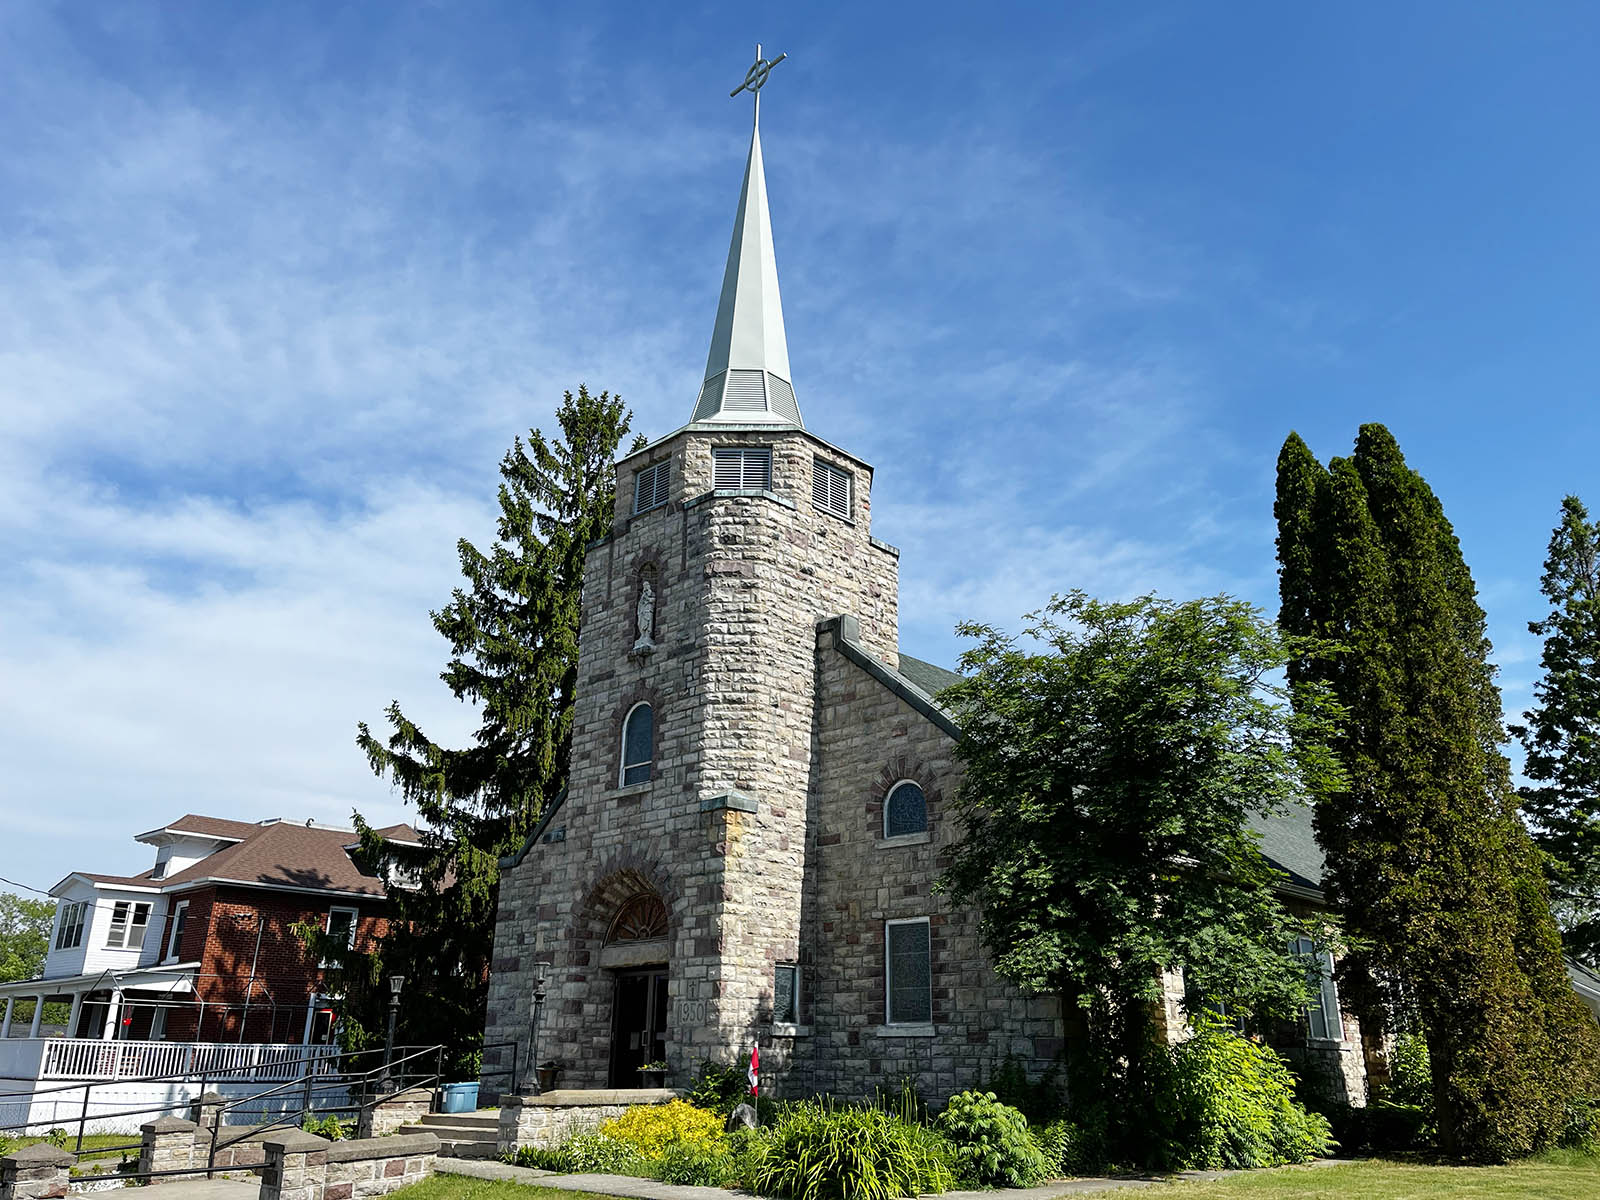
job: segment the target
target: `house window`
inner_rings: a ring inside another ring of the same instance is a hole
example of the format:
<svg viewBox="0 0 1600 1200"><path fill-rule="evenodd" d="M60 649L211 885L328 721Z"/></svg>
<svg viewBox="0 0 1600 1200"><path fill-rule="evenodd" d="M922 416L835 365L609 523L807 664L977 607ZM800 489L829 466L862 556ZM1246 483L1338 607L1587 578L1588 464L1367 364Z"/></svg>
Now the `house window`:
<svg viewBox="0 0 1600 1200"><path fill-rule="evenodd" d="M1319 951L1309 938L1296 938L1291 944L1291 952L1307 960L1308 980L1316 998L1306 1011L1310 1038L1324 1040L1342 1040L1342 1025L1331 954L1326 951Z"/></svg>
<svg viewBox="0 0 1600 1200"><path fill-rule="evenodd" d="M151 905L147 902L116 901L114 906L106 944L107 948L136 948L141 947L148 922Z"/></svg>
<svg viewBox="0 0 1600 1200"><path fill-rule="evenodd" d="M714 489L721 490L768 491L771 487L771 447L725 447L713 449Z"/></svg>
<svg viewBox="0 0 1600 1200"><path fill-rule="evenodd" d="M82 902L73 902L61 907L54 947L58 950L75 949L81 945L85 921L86 904Z"/></svg>
<svg viewBox="0 0 1600 1200"><path fill-rule="evenodd" d="M635 474L635 495L633 512L637 514L665 505L668 500L668 489L670 481L670 459L666 459L638 470Z"/></svg>
<svg viewBox="0 0 1600 1200"><path fill-rule="evenodd" d="M174 962L179 957L181 946L182 935L185 927L189 901L185 900L178 903L174 911L172 925L167 948L166 959Z"/></svg>
<svg viewBox="0 0 1600 1200"><path fill-rule="evenodd" d="M886 921L886 1024L928 1024L931 1020L930 924L927 917Z"/></svg>
<svg viewBox="0 0 1600 1200"><path fill-rule="evenodd" d="M892 837L927 831L927 813L925 796L919 785L911 781L902 781L891 789L886 799L884 809L884 836Z"/></svg>
<svg viewBox="0 0 1600 1200"><path fill-rule="evenodd" d="M848 519L851 515L851 491L852 477L848 472L820 458L815 458L813 468L813 503L815 507L834 515Z"/></svg>
<svg viewBox="0 0 1600 1200"><path fill-rule="evenodd" d="M792 964L778 964L775 969L773 1015L773 1022L777 1024L799 1025L799 966Z"/></svg>
<svg viewBox="0 0 1600 1200"><path fill-rule="evenodd" d="M649 781L652 777L653 739L653 712L649 703L639 703L629 712L624 722L622 742L622 757L620 775L620 787Z"/></svg>
<svg viewBox="0 0 1600 1200"><path fill-rule="evenodd" d="M353 948L359 915L358 909L346 907L334 907L329 910L325 931L329 938L342 943L345 949ZM337 966L336 962L332 960L321 963L322 967Z"/></svg>

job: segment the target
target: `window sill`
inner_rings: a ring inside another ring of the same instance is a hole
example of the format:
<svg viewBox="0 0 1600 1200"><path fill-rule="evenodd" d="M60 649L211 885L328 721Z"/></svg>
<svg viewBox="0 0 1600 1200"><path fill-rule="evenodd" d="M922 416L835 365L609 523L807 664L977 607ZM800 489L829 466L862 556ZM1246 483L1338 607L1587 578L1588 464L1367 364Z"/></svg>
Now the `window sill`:
<svg viewBox="0 0 1600 1200"><path fill-rule="evenodd" d="M873 1031L875 1035L881 1038L931 1038L936 1036L935 1027L932 1023L916 1024L907 1023L905 1024L887 1024L879 1026Z"/></svg>
<svg viewBox="0 0 1600 1200"><path fill-rule="evenodd" d="M812 1036L812 1028L807 1025L799 1025L788 1023L773 1022L770 1026L770 1035L776 1037L804 1038Z"/></svg>
<svg viewBox="0 0 1600 1200"><path fill-rule="evenodd" d="M908 846L925 845L931 841L930 831L924 830L919 832L880 838L874 842L874 850L882 850Z"/></svg>
<svg viewBox="0 0 1600 1200"><path fill-rule="evenodd" d="M855 526L856 522L852 517L844 515L824 507L813 502L812 506L813 510L821 514L829 516L851 526Z"/></svg>
<svg viewBox="0 0 1600 1200"><path fill-rule="evenodd" d="M601 798L609 800L627 798L642 795L649 791L653 785L654 780L648 780L643 782L619 787L603 793Z"/></svg>

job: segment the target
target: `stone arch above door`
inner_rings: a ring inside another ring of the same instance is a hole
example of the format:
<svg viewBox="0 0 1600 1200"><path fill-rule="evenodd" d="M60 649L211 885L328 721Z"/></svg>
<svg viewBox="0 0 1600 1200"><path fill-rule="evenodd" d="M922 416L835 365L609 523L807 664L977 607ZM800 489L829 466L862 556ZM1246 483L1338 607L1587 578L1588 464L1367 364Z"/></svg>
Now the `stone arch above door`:
<svg viewBox="0 0 1600 1200"><path fill-rule="evenodd" d="M593 959L600 967L616 968L665 963L669 960L672 931L672 894L662 874L641 862L608 872L581 905L577 921L579 937L592 948Z"/></svg>

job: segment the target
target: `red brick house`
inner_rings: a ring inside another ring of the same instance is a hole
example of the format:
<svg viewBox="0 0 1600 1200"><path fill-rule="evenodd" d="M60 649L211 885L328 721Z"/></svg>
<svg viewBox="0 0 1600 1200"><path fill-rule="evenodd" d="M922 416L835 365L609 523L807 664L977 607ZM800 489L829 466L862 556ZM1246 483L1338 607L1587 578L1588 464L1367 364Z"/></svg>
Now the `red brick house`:
<svg viewBox="0 0 1600 1200"><path fill-rule="evenodd" d="M370 947L386 930L384 881L357 863L352 830L272 819L254 823L190 814L136 837L157 852L151 869L128 877L75 871L51 889L59 904L44 974L38 979L0 985L4 1024L0 1039L0 1078L82 1078L66 1045L49 1045L53 1040L137 1043L151 1047L150 1054L118 1054L148 1073L173 1055L156 1047L176 1043L299 1045L330 1040L325 973L292 927L313 922L327 932L344 932L356 947ZM398 842L416 842L416 832L399 824L380 832ZM53 1013L66 1019L53 1027L45 1018Z"/></svg>

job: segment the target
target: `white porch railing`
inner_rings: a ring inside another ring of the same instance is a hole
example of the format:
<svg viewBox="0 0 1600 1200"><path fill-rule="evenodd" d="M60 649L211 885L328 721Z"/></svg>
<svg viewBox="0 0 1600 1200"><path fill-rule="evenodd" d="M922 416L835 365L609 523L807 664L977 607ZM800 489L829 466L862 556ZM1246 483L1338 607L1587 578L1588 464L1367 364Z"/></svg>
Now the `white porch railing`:
<svg viewBox="0 0 1600 1200"><path fill-rule="evenodd" d="M318 1061L338 1056L338 1047L251 1043L193 1043L158 1041L110 1041L87 1039L46 1039L38 1077L42 1080L110 1080L146 1078L283 1082L303 1077Z"/></svg>

